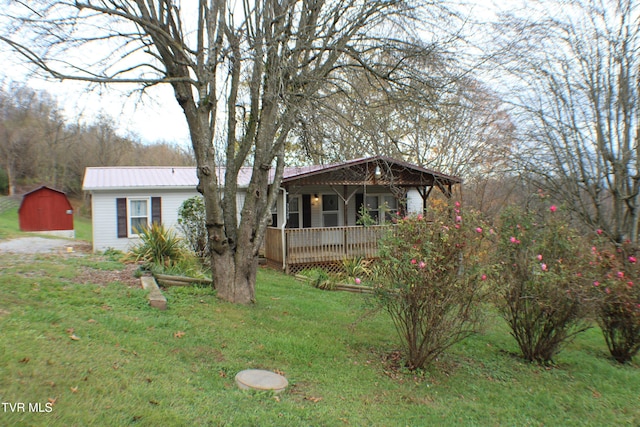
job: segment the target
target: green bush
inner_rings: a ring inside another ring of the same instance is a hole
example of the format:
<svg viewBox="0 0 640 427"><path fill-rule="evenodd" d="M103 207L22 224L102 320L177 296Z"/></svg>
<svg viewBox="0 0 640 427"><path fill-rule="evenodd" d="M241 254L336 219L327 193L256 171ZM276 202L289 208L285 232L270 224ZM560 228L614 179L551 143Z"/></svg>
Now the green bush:
<svg viewBox="0 0 640 427"><path fill-rule="evenodd" d="M144 262L146 266L150 267L154 265L170 266L174 265L184 259L186 255L186 249L181 238L173 231L165 228L163 224L153 223L151 226L137 232L141 240L139 244L135 245L130 252L136 261L140 261Z"/></svg>
<svg viewBox="0 0 640 427"><path fill-rule="evenodd" d="M206 218L204 201L202 196L194 196L184 201L180 207L178 213L178 226L182 232L189 246L198 257L202 259L207 259L209 254L208 243L208 238L206 226Z"/></svg>
<svg viewBox="0 0 640 427"><path fill-rule="evenodd" d="M506 321L525 359L547 364L560 351L561 347L579 333L589 328L588 317L590 313L588 280L585 275L588 255L584 250L584 242L568 225L565 217L552 205L546 214L538 214L515 207L509 207L501 213L499 228L499 239L495 249L496 263L496 289L500 297L497 302L499 310Z"/></svg>
<svg viewBox="0 0 640 427"><path fill-rule="evenodd" d="M307 278L310 285L316 288L327 290L333 290L335 287L335 282L331 280L331 276L326 271L321 268L311 268L313 269L308 269L301 272L301 275Z"/></svg>
<svg viewBox="0 0 640 427"><path fill-rule="evenodd" d="M482 243L487 232L476 214L468 212L463 220L457 203L454 213L447 207L434 208L435 222L428 221L421 215L401 219L380 242L380 258L376 268L376 298L390 315L405 348L407 367L411 370L425 367L452 345L478 331L481 319L480 306L485 288L480 283L486 278L481 269Z"/></svg>
<svg viewBox="0 0 640 427"><path fill-rule="evenodd" d="M596 300L596 317L611 355L616 361L623 363L631 361L640 349L640 264L638 260L638 248L627 241L617 246L603 239L599 238L591 250L593 273L592 291Z"/></svg>

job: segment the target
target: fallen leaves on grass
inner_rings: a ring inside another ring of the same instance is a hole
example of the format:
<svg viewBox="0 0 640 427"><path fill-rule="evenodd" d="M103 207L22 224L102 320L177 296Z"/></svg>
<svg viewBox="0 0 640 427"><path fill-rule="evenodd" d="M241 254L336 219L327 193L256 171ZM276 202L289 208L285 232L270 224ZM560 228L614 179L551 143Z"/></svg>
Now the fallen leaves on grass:
<svg viewBox="0 0 640 427"><path fill-rule="evenodd" d="M183 331L179 331L174 333L174 338L178 338L178 339L183 337L185 334L185 332Z"/></svg>
<svg viewBox="0 0 640 427"><path fill-rule="evenodd" d="M322 397L307 396L309 397L305 397L304 400L307 400L314 403L317 403L322 400Z"/></svg>
<svg viewBox="0 0 640 427"><path fill-rule="evenodd" d="M19 361L19 363L23 363L25 364L29 362L30 360L30 358L29 357L25 357Z"/></svg>
<svg viewBox="0 0 640 427"><path fill-rule="evenodd" d="M69 336L70 339L75 341L79 341L80 339L81 338L74 334L73 334Z"/></svg>

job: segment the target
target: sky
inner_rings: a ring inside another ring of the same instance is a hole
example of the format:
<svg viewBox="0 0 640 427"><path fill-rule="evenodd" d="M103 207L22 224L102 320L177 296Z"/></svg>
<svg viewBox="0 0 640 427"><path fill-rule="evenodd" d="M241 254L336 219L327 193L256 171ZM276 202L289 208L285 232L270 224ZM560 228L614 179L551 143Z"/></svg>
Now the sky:
<svg viewBox="0 0 640 427"><path fill-rule="evenodd" d="M78 120L85 123L93 123L100 114L105 114L113 118L119 133L123 136L133 136L145 143L150 143L164 141L186 147L190 146L188 130L183 113L173 95L173 91L169 85L159 85L150 88L142 95L136 91L137 86L129 85L91 86L86 83L74 81L47 81L40 77L32 76L33 66L24 63L24 60L5 45L0 45L0 59L4 65L0 73L0 77L4 77L6 81L20 81L37 90L45 90L54 96L69 123L74 123ZM476 4L471 13L478 18L489 13L496 6L490 6L491 0L469 0Z"/></svg>
<svg viewBox="0 0 640 427"><path fill-rule="evenodd" d="M114 120L119 134L123 136L134 136L145 144L163 141L187 147L190 143L188 129L184 115L173 95L173 91L168 84L150 88L142 96L135 86L100 86L74 81L48 81L38 77L29 77L32 71L11 53L5 51L0 54L0 58L4 58L3 63L12 65L3 69L0 74L5 80L21 82L34 89L46 91L55 98L68 123L74 123L79 120L85 123L93 123L100 114L108 115Z"/></svg>

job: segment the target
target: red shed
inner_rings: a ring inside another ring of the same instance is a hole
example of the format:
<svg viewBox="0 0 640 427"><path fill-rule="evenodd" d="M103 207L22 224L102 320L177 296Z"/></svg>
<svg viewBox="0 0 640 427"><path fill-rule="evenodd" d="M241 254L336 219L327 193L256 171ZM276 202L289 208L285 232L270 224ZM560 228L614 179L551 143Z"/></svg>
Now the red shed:
<svg viewBox="0 0 640 427"><path fill-rule="evenodd" d="M24 195L19 210L19 222L21 230L30 232L39 231L65 231L73 233L74 228L73 219L73 209L64 192L43 186Z"/></svg>

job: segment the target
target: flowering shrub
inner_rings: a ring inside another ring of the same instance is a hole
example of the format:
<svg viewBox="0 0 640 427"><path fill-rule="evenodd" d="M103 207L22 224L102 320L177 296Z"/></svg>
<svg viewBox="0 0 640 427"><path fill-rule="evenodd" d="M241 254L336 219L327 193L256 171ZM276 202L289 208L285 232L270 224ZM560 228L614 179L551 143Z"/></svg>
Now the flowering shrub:
<svg viewBox="0 0 640 427"><path fill-rule="evenodd" d="M624 363L630 361L640 349L640 266L638 260L638 249L633 247L628 241L617 248L600 237L591 249L591 264L594 273L592 287L596 302L596 317L611 355L617 362Z"/></svg>
<svg viewBox="0 0 640 427"><path fill-rule="evenodd" d="M495 250L497 274L496 285L499 292L498 308L511 329L511 334L516 340L526 360L548 363L566 342L589 327L587 317L590 311L588 301L589 286L585 268L588 256L580 239L568 225L554 204L547 212L537 217L532 213L516 207L507 208L501 214L499 228L499 239Z"/></svg>
<svg viewBox="0 0 640 427"><path fill-rule="evenodd" d="M482 242L486 232L476 215L468 213L463 217L458 202L452 213L448 208L437 208L434 213L435 221L428 221L421 215L400 219L380 242L380 261L377 268L376 296L391 317L407 352L407 368L412 369L423 368L448 348L476 331L480 320L479 304L483 292L482 281L483 276L478 259Z"/></svg>

